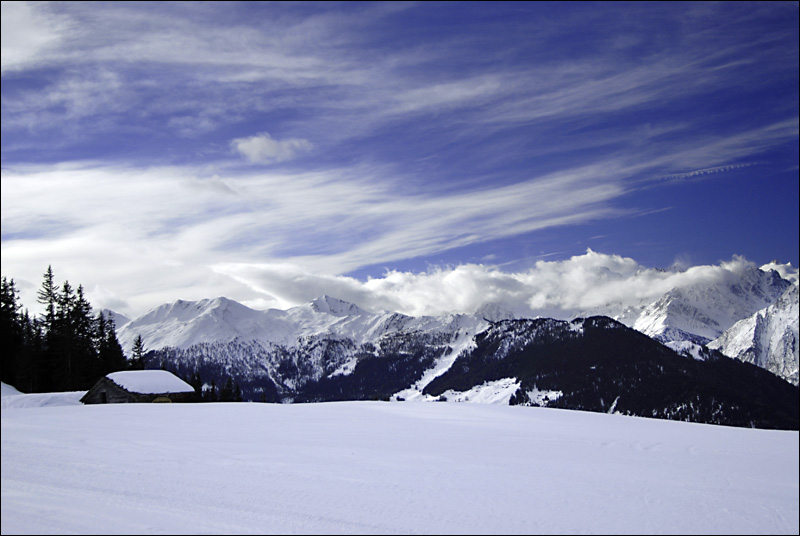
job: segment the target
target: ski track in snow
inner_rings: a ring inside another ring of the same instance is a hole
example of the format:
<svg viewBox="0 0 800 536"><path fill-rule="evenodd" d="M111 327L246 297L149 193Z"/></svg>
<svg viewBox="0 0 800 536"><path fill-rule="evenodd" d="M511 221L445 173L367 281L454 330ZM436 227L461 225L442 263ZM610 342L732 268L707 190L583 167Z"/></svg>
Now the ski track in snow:
<svg viewBox="0 0 800 536"><path fill-rule="evenodd" d="M74 405L82 393L3 396L2 425L2 533L274 533L422 533L771 533L798 534L798 433L737 428L554 409L449 403L349 402L287 405L254 403ZM39 407L28 396L52 404Z"/></svg>

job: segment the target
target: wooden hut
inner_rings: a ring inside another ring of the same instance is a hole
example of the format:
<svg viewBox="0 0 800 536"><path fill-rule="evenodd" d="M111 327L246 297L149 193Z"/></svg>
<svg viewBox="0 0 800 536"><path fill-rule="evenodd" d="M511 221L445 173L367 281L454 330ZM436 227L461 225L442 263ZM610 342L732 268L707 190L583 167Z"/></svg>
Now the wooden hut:
<svg viewBox="0 0 800 536"><path fill-rule="evenodd" d="M111 373L100 379L80 400L84 404L125 403L158 402L177 402L189 400L195 391L193 387L168 371L162 370L139 370L135 371L123 371Z"/></svg>

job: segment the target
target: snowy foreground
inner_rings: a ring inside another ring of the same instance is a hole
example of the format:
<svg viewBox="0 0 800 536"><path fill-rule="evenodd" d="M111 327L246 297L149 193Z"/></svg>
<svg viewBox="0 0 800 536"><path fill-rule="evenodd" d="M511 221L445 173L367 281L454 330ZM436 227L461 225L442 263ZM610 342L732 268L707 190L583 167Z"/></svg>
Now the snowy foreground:
<svg viewBox="0 0 800 536"><path fill-rule="evenodd" d="M248 403L184 404L79 405L80 392L48 395L12 395L2 397L2 533L257 533L495 533L774 533L798 534L798 433L746 429L561 410L481 404L361 402L282 405Z"/></svg>

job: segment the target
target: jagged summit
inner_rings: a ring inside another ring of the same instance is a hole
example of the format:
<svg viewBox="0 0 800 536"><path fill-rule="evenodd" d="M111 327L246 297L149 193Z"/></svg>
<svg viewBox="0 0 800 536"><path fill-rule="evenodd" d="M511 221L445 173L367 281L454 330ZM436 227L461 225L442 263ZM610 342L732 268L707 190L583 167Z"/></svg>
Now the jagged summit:
<svg viewBox="0 0 800 536"><path fill-rule="evenodd" d="M172 303L164 304L153 309L132 322L143 323L157 321L161 319L170 318L190 319L202 314L210 314L214 311L222 311L233 308L253 311L253 310L233 300L223 297L210 298L194 301L179 299Z"/></svg>
<svg viewBox="0 0 800 536"><path fill-rule="evenodd" d="M798 356L800 345L798 310L799 293L797 285L792 285L775 303L736 323L718 338L708 344L709 348L719 349L726 355L764 368L794 384L798 385Z"/></svg>
<svg viewBox="0 0 800 536"><path fill-rule="evenodd" d="M765 272L772 271L777 272L780 276L796 285L800 284L800 271L790 263L781 264L778 260L774 260L760 267L760 269Z"/></svg>
<svg viewBox="0 0 800 536"><path fill-rule="evenodd" d="M136 336L142 335L146 348L183 367L207 367L202 370L219 375L232 370L244 381L275 386L262 392L272 400L281 400L281 396L296 396L303 383L324 381L366 381L363 385L341 386L343 392L354 389L360 392L379 378L377 370L384 366L399 376L390 382L397 396L407 400L420 397L425 386L451 367L461 353L476 344L476 336L499 322L504 324L516 315L508 303L488 301L472 314L453 313L436 316L410 316L390 311L370 312L346 300L325 294L307 303L286 309L255 310L224 297L194 301L181 300L162 305L118 328L118 339L128 353ZM686 347L696 359L707 360L711 352L703 346L736 323L775 303L793 285L776 270L751 266L728 275L674 287L653 301L643 299L637 304L614 302L599 305L591 310L560 319L572 323L563 324L572 338L583 326L575 318L608 317L683 352ZM771 316L757 321L757 326L746 330L750 341L761 340L758 359L736 350L736 358L759 365L796 383L796 352L788 352L796 338L783 337ZM797 293L787 295L787 305L797 307ZM501 344L516 344L522 339L513 336ZM306 392L308 399L328 396ZM766 363L788 363L777 368ZM504 379L477 377L476 381ZM359 367L360 374L346 380ZM562 325L543 322L541 326Z"/></svg>
<svg viewBox="0 0 800 536"><path fill-rule="evenodd" d="M147 348L154 349L170 346L182 346L220 340L229 341L237 337L256 338L263 335L260 320L263 313L249 308L233 300L223 297L194 301L180 300L154 308L144 315L125 324L118 333L119 339L125 350L129 349L135 337L141 334Z"/></svg>
<svg viewBox="0 0 800 536"><path fill-rule="evenodd" d="M310 302L311 307L317 312L331 314L337 316L367 315L372 314L361 308L355 304L324 294Z"/></svg>
<svg viewBox="0 0 800 536"><path fill-rule="evenodd" d="M147 349L157 349L165 347L186 348L196 344L222 342L227 343L236 339L289 346L296 345L301 338L321 336L337 339L347 338L360 343L378 338L386 334L408 330L428 332L440 330L474 332L485 321L473 315L445 315L441 317L413 317L389 312L371 313L352 303L328 295L324 295L305 304L285 310L273 309L262 311L251 309L235 301L223 297L194 301L181 300L160 306L121 327L117 335L124 350L129 351L137 335L141 335Z"/></svg>
<svg viewBox="0 0 800 536"><path fill-rule="evenodd" d="M748 268L736 276L711 283L697 283L679 288L674 288L644 308L638 316L628 322L631 327L663 342L688 341L704 344L718 337L735 323L774 303L792 285L775 271Z"/></svg>

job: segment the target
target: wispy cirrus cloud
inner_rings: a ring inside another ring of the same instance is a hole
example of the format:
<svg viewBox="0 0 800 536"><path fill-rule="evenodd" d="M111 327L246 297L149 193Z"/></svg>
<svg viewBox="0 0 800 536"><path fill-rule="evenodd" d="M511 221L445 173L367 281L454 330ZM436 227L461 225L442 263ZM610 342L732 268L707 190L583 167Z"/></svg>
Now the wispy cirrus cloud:
<svg viewBox="0 0 800 536"><path fill-rule="evenodd" d="M2 30L1 34L2 46L1 68L2 72L25 69L37 65L44 56L51 54L62 41L69 31L70 20L66 17L52 15L35 3L25 2L3 2L2 9Z"/></svg>
<svg viewBox="0 0 800 536"><path fill-rule="evenodd" d="M103 286L124 288L137 295L139 285L150 287L157 273L163 273L157 286L176 291L197 281L222 278L208 267L226 262L245 262L255 258L295 264L313 272L344 273L368 264L386 262L534 230L608 217L615 210L607 204L623 191L608 175L600 177L597 169L578 169L502 187L443 195L418 193L403 195L392 189L402 178L377 183L364 177L389 175L389 168L353 168L314 173L262 172L229 172L224 179L200 169L170 168L129 169L88 163L49 167L38 166L2 170L2 224L4 261L37 273L57 256L62 264L90 273L93 281L106 281ZM103 258L124 264L120 272L107 271Z"/></svg>
<svg viewBox="0 0 800 536"><path fill-rule="evenodd" d="M308 274L330 274L332 283L341 275L369 265L389 265L395 261L544 230L628 216L638 209L621 208L618 201L643 186L629 180L648 170L629 158L614 157L588 165L537 176L521 176L514 182L447 191L402 189L409 177L390 166L360 166L319 171L280 170L264 171L176 166L144 168L111 166L96 161L55 166L9 166L2 171L2 210L3 260L37 274L57 256L62 264L82 268L105 288L122 287L132 294L159 278L158 288L174 293L180 289L218 287L214 293L250 300L257 298L241 289L237 266L259 264L292 266ZM103 269L103 259L112 259L125 265L118 274ZM738 157L739 145L732 144L730 158ZM659 161L651 171L662 168Z"/></svg>
<svg viewBox="0 0 800 536"><path fill-rule="evenodd" d="M690 19L660 7L648 11L662 15L665 29L651 38L639 33L629 44L607 43L602 32L586 30L584 20L552 24L533 33L509 26L506 53L541 58L555 37L583 30L582 38L596 42L597 49L566 61L478 61L479 53L503 38L454 33L433 38L435 46L422 47L400 39L394 47L385 46L375 33L396 10L356 9L310 13L295 6L275 7L256 20L238 16L219 17L213 4L190 10L181 4L145 10L134 7L42 4L27 8L41 18L63 22L61 31L68 37L62 47L36 54L37 63L15 62L19 68L47 63L69 66L73 75L63 76L39 90L4 95L4 127L31 128L73 123L81 117L96 124L97 114L107 109L105 133L115 126L131 136L131 116L182 136L210 135L216 130L257 115L266 118L290 109L293 114L282 118L281 141L253 136L254 129L235 139L235 149L250 158L277 160L281 155L299 151L304 140L329 149L342 144L359 144L380 130L396 128L397 122L422 122L429 135L420 140L428 148L448 152L454 139L475 144L497 135L519 138L519 128L526 128L524 139L541 153L552 154L559 140L584 127L587 119L635 112L652 122L652 111L717 89L747 73L747 86L757 86L769 78L779 44L755 46L745 62L736 55L744 45L723 31L709 33L703 22L713 16L694 9ZM674 38L670 52L648 46L647 40ZM525 148L508 144L507 161L525 159ZM587 19L613 24L601 10L588 10ZM681 134L688 139L696 139L695 124L686 124ZM739 24L735 16L718 23L727 28ZM447 13L429 8L420 11L436 18ZM624 141L605 137L606 143L623 148ZM671 26L679 21L686 26L679 34ZM639 60L630 54L637 50L646 52ZM635 13L625 14L621 20L635 20Z"/></svg>
<svg viewBox="0 0 800 536"><path fill-rule="evenodd" d="M77 266L96 277L106 296L136 294L137 307L169 288L188 299L215 293L256 300L245 284L214 266L280 265L331 278L329 284L356 270L516 238L515 255L527 256L528 243L583 224L589 237L614 236L613 223L682 205L678 195L667 200L639 195L667 183L697 184L687 178L721 179L750 171L756 161L763 172L792 168L798 134L796 88L797 58L796 28L783 22L796 6L750 5L587 4L575 12L560 5L505 4L489 8L487 3L427 4L179 3L3 3L3 272L33 281L47 264ZM655 240L679 242L672 225L650 227ZM128 279L95 268L111 260ZM567 240L553 250L574 252L578 240ZM474 258L509 258L485 249Z"/></svg>

